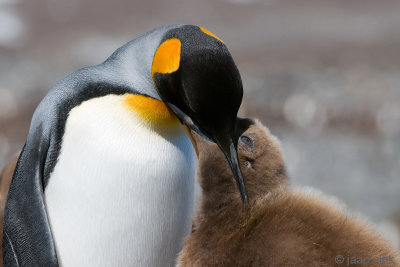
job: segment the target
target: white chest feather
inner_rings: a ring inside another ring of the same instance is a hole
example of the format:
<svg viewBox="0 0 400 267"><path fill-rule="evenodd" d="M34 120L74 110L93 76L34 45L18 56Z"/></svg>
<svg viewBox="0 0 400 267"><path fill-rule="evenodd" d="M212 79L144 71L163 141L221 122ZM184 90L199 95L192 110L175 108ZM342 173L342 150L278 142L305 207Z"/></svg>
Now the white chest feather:
<svg viewBox="0 0 400 267"><path fill-rule="evenodd" d="M171 266L175 264L175 258L181 247L184 236L189 233L191 226L190 216L193 209L196 158L193 147L182 126L161 127L157 130L148 126L142 119L123 105L122 96L107 96L87 101L72 110L67 121L59 158L45 191L45 200L59 262L62 266Z"/></svg>

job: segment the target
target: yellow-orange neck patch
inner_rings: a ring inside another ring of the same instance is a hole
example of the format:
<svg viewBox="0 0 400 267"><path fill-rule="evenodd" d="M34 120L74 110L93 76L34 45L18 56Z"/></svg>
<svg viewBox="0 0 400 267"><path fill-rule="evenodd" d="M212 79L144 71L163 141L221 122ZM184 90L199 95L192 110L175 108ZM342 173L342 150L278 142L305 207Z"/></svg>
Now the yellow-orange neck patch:
<svg viewBox="0 0 400 267"><path fill-rule="evenodd" d="M224 43L221 39L214 34L208 30L202 27L200 27L201 31L202 31L206 34L211 36L215 38L221 42Z"/></svg>
<svg viewBox="0 0 400 267"><path fill-rule="evenodd" d="M141 95L129 94L124 94L124 102L130 109L134 111L142 118L146 121L154 124L166 126L172 125L179 124L179 120L172 111L168 108L164 102L157 100L153 98Z"/></svg>
<svg viewBox="0 0 400 267"><path fill-rule="evenodd" d="M179 68L180 62L181 47L181 43L179 39L175 38L172 38L165 41L160 45L156 51L154 56L152 65L151 74L154 79L154 73L160 73L162 74L175 72Z"/></svg>

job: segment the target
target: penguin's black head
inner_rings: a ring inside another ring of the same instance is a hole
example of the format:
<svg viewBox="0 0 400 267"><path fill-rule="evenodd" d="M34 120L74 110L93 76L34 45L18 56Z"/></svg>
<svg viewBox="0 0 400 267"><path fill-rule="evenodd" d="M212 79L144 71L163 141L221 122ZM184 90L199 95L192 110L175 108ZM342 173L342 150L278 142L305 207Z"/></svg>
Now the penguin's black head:
<svg viewBox="0 0 400 267"><path fill-rule="evenodd" d="M202 136L217 143L225 155L235 176L243 201L247 202L247 196L240 168L238 162L236 149L238 140L235 134L235 124L238 110L242 101L243 91L240 74L225 44L215 35L203 28L187 25L169 31L162 40L155 53L152 65L152 76L160 97L171 109L175 113L182 123Z"/></svg>

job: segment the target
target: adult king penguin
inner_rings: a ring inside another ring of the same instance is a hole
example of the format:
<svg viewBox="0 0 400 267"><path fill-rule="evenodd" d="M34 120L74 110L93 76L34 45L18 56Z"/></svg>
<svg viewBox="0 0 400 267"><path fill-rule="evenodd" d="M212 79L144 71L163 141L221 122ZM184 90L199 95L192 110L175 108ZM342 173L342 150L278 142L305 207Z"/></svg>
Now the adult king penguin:
<svg viewBox="0 0 400 267"><path fill-rule="evenodd" d="M222 41L206 29L190 25L168 25L153 30L121 47L102 64L81 69L63 79L52 88L39 105L34 113L26 143L20 155L9 190L5 212L3 252L5 266L172 266L181 247L183 238L190 230L190 215L192 210L196 157L190 139L190 129L217 143L229 162L236 179L243 201L248 201L237 158L235 128L236 115L241 103L243 91L240 75L228 50Z"/></svg>

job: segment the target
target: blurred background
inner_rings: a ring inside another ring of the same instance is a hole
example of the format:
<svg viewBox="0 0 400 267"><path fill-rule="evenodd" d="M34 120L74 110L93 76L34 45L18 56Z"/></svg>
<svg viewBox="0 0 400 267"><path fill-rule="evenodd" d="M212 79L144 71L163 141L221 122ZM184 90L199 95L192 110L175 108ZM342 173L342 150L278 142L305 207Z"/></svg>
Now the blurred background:
<svg viewBox="0 0 400 267"><path fill-rule="evenodd" d="M47 91L59 80L78 68L100 63L116 49L128 41L158 26L169 23L183 23L201 25L216 34L227 44L241 72L245 93L241 115L259 117L281 140L291 180L296 185L312 186L341 200L353 210L369 218L396 243L396 224L400 216L400 0L338 0L334 1L314 0L204 0L143 1L121 0L0 0L0 168L23 146L33 111Z"/></svg>

